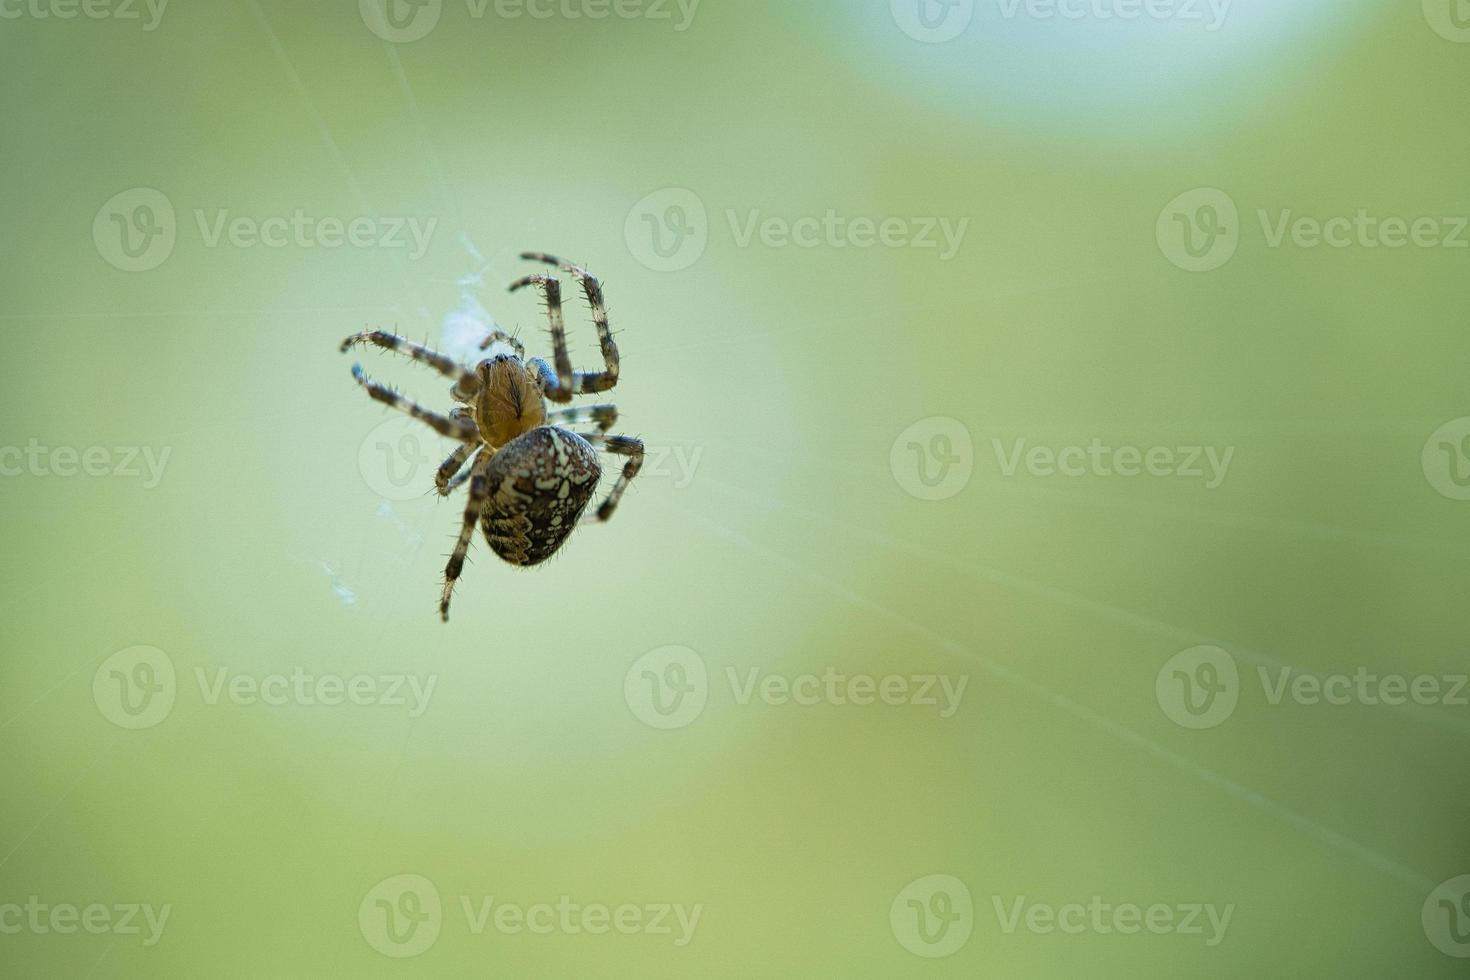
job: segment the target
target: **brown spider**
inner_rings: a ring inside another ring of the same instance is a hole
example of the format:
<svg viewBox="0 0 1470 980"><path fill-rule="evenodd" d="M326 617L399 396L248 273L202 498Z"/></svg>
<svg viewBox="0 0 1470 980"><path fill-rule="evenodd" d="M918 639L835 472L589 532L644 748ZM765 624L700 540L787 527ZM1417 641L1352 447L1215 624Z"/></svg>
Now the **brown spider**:
<svg viewBox="0 0 1470 980"><path fill-rule="evenodd" d="M370 396L424 422L440 434L463 442L439 467L435 479L438 492L446 496L468 481L470 494L458 540L446 568L440 611L446 623L452 592L478 521L492 551L511 564L531 567L551 557L567 539L597 487L601 472L596 447L628 458L613 488L595 512L595 521L607 521L642 463L645 448L639 439L606 433L619 417L615 405L603 404L548 411L546 402L567 403L576 395L610 391L618 381L619 357L609 327L601 284L581 267L547 254L530 252L520 257L556 266L578 280L590 304L605 365L603 372L574 373L567 349L559 282L549 275L531 274L510 285L512 292L531 285L539 286L546 300L555 368L539 357L526 360L524 347L516 338L495 330L479 345L482 351L499 348L470 371L449 357L384 331L361 332L342 341L343 353L358 344L374 344L427 364L455 382L449 394L462 404L443 417L366 378L360 365L354 364L352 374ZM578 433L567 426L591 422L599 431Z"/></svg>

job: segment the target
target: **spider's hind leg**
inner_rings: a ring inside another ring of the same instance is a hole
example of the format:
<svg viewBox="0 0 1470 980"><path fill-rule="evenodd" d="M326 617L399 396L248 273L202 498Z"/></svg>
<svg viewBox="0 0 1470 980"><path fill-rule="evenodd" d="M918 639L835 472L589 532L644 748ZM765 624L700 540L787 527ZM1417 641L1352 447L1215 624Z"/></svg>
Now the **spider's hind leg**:
<svg viewBox="0 0 1470 980"><path fill-rule="evenodd" d="M605 522L610 519L629 484L638 473L643 463L645 448L641 440L629 436L595 433L582 436L595 446L601 445L608 453L629 457L607 498L598 507L594 516L582 519L586 522Z"/></svg>
<svg viewBox="0 0 1470 980"><path fill-rule="evenodd" d="M555 410L548 413L546 419L547 425L570 426L588 422L595 423L601 432L606 433L618 419L618 411L615 405L609 404L587 405Z"/></svg>
<svg viewBox="0 0 1470 980"><path fill-rule="evenodd" d="M469 479L474 469L461 474L461 470L479 447L470 443L465 443L455 449L436 471L435 484L437 492L442 496L447 496ZM472 418L469 409L461 407L453 410L450 414L450 418Z"/></svg>
<svg viewBox="0 0 1470 980"><path fill-rule="evenodd" d="M470 493L458 539L446 566L444 583L440 606L441 620L447 622L450 603L454 587L461 574L470 542L477 523L489 497L489 482L486 472L494 453L482 453L476 459L469 476Z"/></svg>

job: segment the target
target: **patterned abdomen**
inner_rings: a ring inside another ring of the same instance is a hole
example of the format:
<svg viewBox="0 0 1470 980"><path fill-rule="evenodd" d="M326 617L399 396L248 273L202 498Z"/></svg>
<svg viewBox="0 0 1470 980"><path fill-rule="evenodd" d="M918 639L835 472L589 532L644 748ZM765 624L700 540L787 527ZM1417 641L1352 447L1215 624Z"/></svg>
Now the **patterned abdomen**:
<svg viewBox="0 0 1470 980"><path fill-rule="evenodd" d="M601 473L595 450L586 440L569 431L548 425L530 430L510 441L495 454L487 469L490 499L481 524L490 548L505 561L519 565L535 565L549 558L565 541L597 487Z"/></svg>

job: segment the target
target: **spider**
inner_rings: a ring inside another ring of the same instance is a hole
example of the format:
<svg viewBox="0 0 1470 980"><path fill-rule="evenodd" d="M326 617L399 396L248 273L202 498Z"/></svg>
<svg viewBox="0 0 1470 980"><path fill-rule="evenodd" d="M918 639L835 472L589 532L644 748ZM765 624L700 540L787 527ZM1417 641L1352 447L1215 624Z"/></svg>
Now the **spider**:
<svg viewBox="0 0 1470 980"><path fill-rule="evenodd" d="M529 251L520 258L553 266L577 279L590 305L605 366L601 372L574 372L567 349L559 280L550 275L532 274L511 283L510 292L535 285L546 300L555 368L539 357L527 360L522 342L500 330L491 332L479 346L490 354L470 371L450 357L384 331L367 331L348 337L340 344L342 353L361 343L375 345L424 363L454 381L449 395L461 404L444 417L367 378L360 364L353 364L353 378L374 398L425 423L439 434L462 442L438 468L435 478L436 491L444 497L468 482L470 495L457 541L447 565L440 606L441 619L447 623L451 597L478 522L494 554L516 566L534 566L547 560L564 544L597 489L601 473L597 449L627 458L620 475L590 521L607 522L643 462L644 444L634 437L607 434L619 415L613 404L547 409L547 402L566 404L575 396L609 391L618 383L619 357L609 326L601 284L583 268L551 255ZM574 432L569 426L594 423L596 432Z"/></svg>

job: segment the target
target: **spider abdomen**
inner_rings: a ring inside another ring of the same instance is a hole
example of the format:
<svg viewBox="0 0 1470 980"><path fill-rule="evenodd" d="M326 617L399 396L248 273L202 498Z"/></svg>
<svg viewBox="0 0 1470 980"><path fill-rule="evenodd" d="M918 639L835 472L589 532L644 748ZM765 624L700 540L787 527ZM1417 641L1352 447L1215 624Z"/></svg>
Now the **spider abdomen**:
<svg viewBox="0 0 1470 980"><path fill-rule="evenodd" d="M517 437L496 451L486 470L490 497L482 518L482 528L491 549L508 563L526 566L539 564L555 553L566 540L595 491L601 474L596 452L589 442L571 431L554 426L539 426Z"/></svg>

